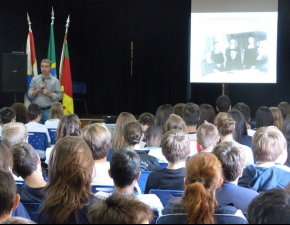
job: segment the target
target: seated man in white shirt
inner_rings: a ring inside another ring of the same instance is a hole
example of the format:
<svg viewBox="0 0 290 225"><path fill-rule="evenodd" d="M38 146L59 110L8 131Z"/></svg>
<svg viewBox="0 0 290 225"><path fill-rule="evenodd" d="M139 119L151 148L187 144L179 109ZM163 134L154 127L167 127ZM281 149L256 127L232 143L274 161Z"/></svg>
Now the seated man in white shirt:
<svg viewBox="0 0 290 225"><path fill-rule="evenodd" d="M140 194L134 191L134 187L137 181L140 177L141 172L140 169L140 158L138 154L133 150L126 148L122 148L124 149L115 150L111 157L110 163L109 176L113 179L115 192L120 193L124 195L134 195L138 199L146 204L152 209L157 211L160 216L163 206L159 198L154 194ZM101 192L97 192L96 195L99 198L105 199L112 194L109 193Z"/></svg>

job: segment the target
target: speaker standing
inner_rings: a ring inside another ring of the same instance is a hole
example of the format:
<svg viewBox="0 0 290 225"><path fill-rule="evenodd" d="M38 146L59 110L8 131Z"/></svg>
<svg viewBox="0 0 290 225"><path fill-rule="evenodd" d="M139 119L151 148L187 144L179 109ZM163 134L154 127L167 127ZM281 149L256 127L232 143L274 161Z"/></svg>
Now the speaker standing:
<svg viewBox="0 0 290 225"><path fill-rule="evenodd" d="M33 98L33 103L35 103L39 105L41 109L41 118L40 123L44 124L47 119L48 121L50 112L51 105L55 102L62 100L62 93L59 80L50 73L51 67L51 61L47 59L43 59L41 62L41 70L42 74L40 74L32 78L28 92L28 97Z"/></svg>

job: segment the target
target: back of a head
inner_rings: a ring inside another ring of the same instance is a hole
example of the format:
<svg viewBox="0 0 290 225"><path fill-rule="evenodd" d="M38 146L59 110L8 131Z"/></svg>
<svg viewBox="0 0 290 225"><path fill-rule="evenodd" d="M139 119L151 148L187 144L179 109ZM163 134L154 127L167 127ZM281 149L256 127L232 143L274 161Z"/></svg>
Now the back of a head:
<svg viewBox="0 0 290 225"><path fill-rule="evenodd" d="M146 145L149 147L159 147L157 146L148 146L147 142L148 143L151 143L155 141L156 140L158 141L159 140L161 145L161 139L163 135L163 131L161 127L158 125L153 125L149 126L145 132L146 141Z"/></svg>
<svg viewBox="0 0 290 225"><path fill-rule="evenodd" d="M28 140L28 133L27 128L23 123L17 122L12 122L14 123L9 123L3 126L1 133L2 143L8 146L9 148L16 144L29 141Z"/></svg>
<svg viewBox="0 0 290 225"><path fill-rule="evenodd" d="M214 224L214 210L217 204L215 196L215 191L218 186L222 183L223 179L222 171L222 167L220 162L215 155L206 153L201 153L191 156L186 164L186 171L185 182L187 183L182 199L183 206L187 215L187 223L200 224Z"/></svg>
<svg viewBox="0 0 290 225"><path fill-rule="evenodd" d="M284 118L288 115L290 114L290 104L287 102L280 102L277 107L281 110L283 117Z"/></svg>
<svg viewBox="0 0 290 225"><path fill-rule="evenodd" d="M115 150L125 146L125 144L122 138L123 138L122 130L123 130L124 125L130 122L136 122L136 119L133 114L127 112L124 112L120 113L116 121L116 125L114 131L112 143L112 148Z"/></svg>
<svg viewBox="0 0 290 225"><path fill-rule="evenodd" d="M197 132L197 140L203 149L205 148L209 148L215 146L219 137L218 131L216 127L212 124L205 121L205 122L198 127Z"/></svg>
<svg viewBox="0 0 290 225"><path fill-rule="evenodd" d="M285 138L281 131L276 127L274 126L269 126L267 127L261 127L254 133L252 142L253 144L253 155L257 162L275 162L278 158L287 148L287 143Z"/></svg>
<svg viewBox="0 0 290 225"><path fill-rule="evenodd" d="M185 132L187 132L186 124L185 123L183 119L179 116L175 114L171 114L165 124L165 132L167 132L173 129L179 129Z"/></svg>
<svg viewBox="0 0 290 225"><path fill-rule="evenodd" d="M155 115L155 124L156 124L162 127L162 129L164 125L169 117L173 112L173 108L171 104L163 104L165 105L160 105L157 109Z"/></svg>
<svg viewBox="0 0 290 225"><path fill-rule="evenodd" d="M38 117L37 116L41 114L41 110L40 106L34 103L31 103L28 107L28 117L30 121L34 120Z"/></svg>
<svg viewBox="0 0 290 225"><path fill-rule="evenodd" d="M239 111L243 114L244 117L246 122L249 122L251 117L250 110L249 106L242 102L240 102L236 104L232 109L235 109Z"/></svg>
<svg viewBox="0 0 290 225"><path fill-rule="evenodd" d="M135 145L140 143L142 136L143 131L142 130L142 126L137 122L129 122L131 123L127 123L123 128L122 133L126 142L129 144L127 145Z"/></svg>
<svg viewBox="0 0 290 225"><path fill-rule="evenodd" d="M52 150L49 161L48 168L49 166L48 175L50 180L44 190L45 196L42 209L47 213L49 223L64 223L73 211L80 209L89 204L89 194L91 194L91 186L94 162L90 149L82 137L72 136L62 138L58 141ZM58 206L58 210L54 210L56 205Z"/></svg>
<svg viewBox="0 0 290 225"><path fill-rule="evenodd" d="M272 126L274 124L273 117L271 111L268 107L264 106L262 106L257 109L255 117L256 123L256 128L259 128L265 126Z"/></svg>
<svg viewBox="0 0 290 225"><path fill-rule="evenodd" d="M34 149L29 143L23 143L25 142L14 145L15 146L11 147L11 151L13 156L13 171L23 178L24 179L28 176L32 174L37 168L38 163L37 162L36 153Z"/></svg>
<svg viewBox="0 0 290 225"><path fill-rule="evenodd" d="M121 194L115 193L106 198L102 203L96 203L90 207L88 214L90 224L148 224L152 220L153 216L152 210L149 206L137 199L133 195L125 196Z"/></svg>
<svg viewBox="0 0 290 225"><path fill-rule="evenodd" d="M231 102L230 98L226 95L222 95L218 97L216 101L217 110L220 112L228 112L230 110Z"/></svg>
<svg viewBox="0 0 290 225"><path fill-rule="evenodd" d="M225 141L227 142L223 142L219 143L213 148L212 153L213 154L218 158L222 165L225 182L231 182L236 181L243 170L243 166L245 161L245 154L241 146L237 143L233 141Z"/></svg>
<svg viewBox="0 0 290 225"><path fill-rule="evenodd" d="M287 143L287 152L288 150L287 162L290 163L290 115L289 115L285 117L282 131L283 134L286 139Z"/></svg>
<svg viewBox="0 0 290 225"><path fill-rule="evenodd" d="M235 121L235 133L234 138L237 142L241 143L243 135L247 135L247 132L246 121L243 115L239 110L233 109L229 111L228 114L232 116L232 117Z"/></svg>
<svg viewBox="0 0 290 225"><path fill-rule="evenodd" d="M0 112L0 117L2 124L7 124L11 122L12 122L12 121L16 116L16 114L13 108L9 107L3 107Z"/></svg>
<svg viewBox="0 0 290 225"><path fill-rule="evenodd" d="M53 119L60 119L64 116L63 105L59 102L54 102L51 107L50 110L50 117L48 118Z"/></svg>
<svg viewBox="0 0 290 225"><path fill-rule="evenodd" d="M112 178L114 182L114 185L121 188L131 185L139 171L140 171L140 158L138 154L133 150L132 150L124 148L123 149L119 149L114 151L111 157L110 162L110 173Z"/></svg>
<svg viewBox="0 0 290 225"><path fill-rule="evenodd" d="M220 112L222 113L217 114L216 118L215 116L214 124L217 128L219 132L220 135L225 136L229 134L233 134L235 130L235 121L230 114L229 114L225 112Z"/></svg>
<svg viewBox="0 0 290 225"><path fill-rule="evenodd" d="M0 143L0 168L5 168L3 169L10 170L13 166L13 159L10 149L4 144Z"/></svg>
<svg viewBox="0 0 290 225"><path fill-rule="evenodd" d="M189 138L186 132L183 131L178 129L174 129L165 133L161 141L162 150L162 154L164 155L168 162L175 163L181 162L185 162L188 155L189 155L190 151L190 143Z"/></svg>
<svg viewBox="0 0 290 225"><path fill-rule="evenodd" d="M138 120L141 125L145 125L150 126L155 124L155 119L154 115L148 112L146 112L142 113L139 117L139 120Z"/></svg>
<svg viewBox="0 0 290 225"><path fill-rule="evenodd" d="M0 208L0 218L8 215L11 213L16 195L16 185L11 173L10 174L9 170L5 170L4 168L0 168L0 203L1 201Z"/></svg>
<svg viewBox="0 0 290 225"><path fill-rule="evenodd" d="M22 217L18 216L15 216L11 217L7 219L0 222L0 224L36 224L35 222L29 219Z"/></svg>
<svg viewBox="0 0 290 225"><path fill-rule="evenodd" d="M197 125L198 119L199 121L199 116L200 112L199 107L197 104L190 102L187 102L183 108L182 113L182 117L185 122L186 125L188 126L192 126Z"/></svg>
<svg viewBox="0 0 290 225"><path fill-rule="evenodd" d="M273 125L277 127L278 129L282 131L284 122L284 120L281 110L277 107L271 107L269 108L272 114L273 118Z"/></svg>
<svg viewBox="0 0 290 225"><path fill-rule="evenodd" d="M214 119L216 115L216 113L213 107L209 104L204 103L199 106L200 111L199 115L200 113L200 120L198 122L198 126L200 126L205 121L209 122L210 123L214 123Z"/></svg>
<svg viewBox="0 0 290 225"><path fill-rule="evenodd" d="M56 140L58 141L62 138L68 136L77 136L81 135L81 122L76 114L67 114L69 115L64 115L60 120L57 129L56 136Z"/></svg>
<svg viewBox="0 0 290 225"><path fill-rule="evenodd" d="M87 125L82 131L82 136L90 148L91 149L94 160L99 160L104 158L107 156L111 140L111 134L107 127L103 124L99 123L93 123L95 124Z"/></svg>
<svg viewBox="0 0 290 225"><path fill-rule="evenodd" d="M254 198L248 206L247 213L247 219L249 224L288 224L290 220L290 213L289 215L290 207L290 195L287 191L282 188L273 188L260 194Z"/></svg>
<svg viewBox="0 0 290 225"><path fill-rule="evenodd" d="M23 103L16 103L18 102L11 104L11 108L14 109L16 116L16 121L19 122L26 122L24 123L28 122L28 114L27 109Z"/></svg>
<svg viewBox="0 0 290 225"><path fill-rule="evenodd" d="M177 103L177 104L173 106L173 113L181 117L182 117L182 112L183 108L185 105L185 103Z"/></svg>

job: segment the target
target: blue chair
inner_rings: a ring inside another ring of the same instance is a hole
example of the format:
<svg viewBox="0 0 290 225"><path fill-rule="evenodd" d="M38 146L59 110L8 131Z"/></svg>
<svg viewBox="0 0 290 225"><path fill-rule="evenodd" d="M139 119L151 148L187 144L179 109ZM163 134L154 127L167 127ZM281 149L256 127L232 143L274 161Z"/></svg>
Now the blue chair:
<svg viewBox="0 0 290 225"><path fill-rule="evenodd" d="M84 82L72 82L72 89L73 97L73 101L80 101L84 102L86 111L86 115L88 118L88 112L86 98L86 83Z"/></svg>
<svg viewBox="0 0 290 225"><path fill-rule="evenodd" d="M159 163L160 165L160 169L166 168L168 165L168 163Z"/></svg>
<svg viewBox="0 0 290 225"><path fill-rule="evenodd" d="M48 140L46 134L47 133L39 132L28 132L28 143L32 145L36 152L39 154L41 161L44 161L46 157L45 152L48 146Z"/></svg>
<svg viewBox="0 0 290 225"><path fill-rule="evenodd" d="M38 216L39 208L41 204L42 203L28 203L22 202L22 203L24 206L26 210L29 215L31 220L37 223L38 221Z"/></svg>
<svg viewBox="0 0 290 225"><path fill-rule="evenodd" d="M142 171L140 177L138 181L137 181L142 193L143 194L144 194L147 180L148 177L151 172L152 171Z"/></svg>
<svg viewBox="0 0 290 225"><path fill-rule="evenodd" d="M51 145L55 145L56 141L56 132L57 130L53 128L48 128L48 132L51 140Z"/></svg>
<svg viewBox="0 0 290 225"><path fill-rule="evenodd" d="M91 187L92 194L93 192L94 194L100 191L109 193L113 193L114 191L114 186L112 185L113 186L107 185L96 185L92 184Z"/></svg>
<svg viewBox="0 0 290 225"><path fill-rule="evenodd" d="M149 194L153 194L157 195L157 196L160 200L164 207L165 206L169 204L169 200L179 199L183 196L181 195L185 192L182 190L174 190L156 189L150 189L149 192Z"/></svg>
<svg viewBox="0 0 290 225"><path fill-rule="evenodd" d="M44 178L46 182L49 182L48 172L48 168L46 168L45 171Z"/></svg>

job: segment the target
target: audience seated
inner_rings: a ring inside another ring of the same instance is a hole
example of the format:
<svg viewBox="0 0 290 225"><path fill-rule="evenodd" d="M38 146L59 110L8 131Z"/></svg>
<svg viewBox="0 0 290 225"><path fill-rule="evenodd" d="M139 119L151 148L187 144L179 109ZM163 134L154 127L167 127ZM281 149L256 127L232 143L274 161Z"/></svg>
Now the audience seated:
<svg viewBox="0 0 290 225"><path fill-rule="evenodd" d="M94 162L91 151L83 138L75 136L68 136L59 140L54 147L51 153L49 164L48 176L50 180L44 190L45 197L40 209L38 220L38 224L55 223L71 224L82 223L89 223L88 216L88 210L90 206L99 201L91 192L91 185L93 174Z"/></svg>
<svg viewBox="0 0 290 225"><path fill-rule="evenodd" d="M216 113L213 107L209 104L204 103L204 104L199 105L199 109L200 113L199 112L200 118L198 122L197 127L198 127L206 121L213 124L214 123L214 119L216 115Z"/></svg>
<svg viewBox="0 0 290 225"><path fill-rule="evenodd" d="M159 163L167 163L167 161L163 154L162 155L161 140L163 136L163 129L158 125L152 125L146 130L145 134L146 140L146 145L145 149L150 151L148 153L148 154L157 158Z"/></svg>
<svg viewBox="0 0 290 225"><path fill-rule="evenodd" d="M48 142L48 146L50 146L51 140L49 135L48 130L45 125L39 123L39 122L41 119L41 110L40 106L34 103L31 103L28 107L28 118L31 121L24 125L27 127L28 132L41 132L46 134ZM35 150L42 158L43 151L40 151Z"/></svg>
<svg viewBox="0 0 290 225"><path fill-rule="evenodd" d="M137 199L131 195L125 196L118 193L114 193L103 201L102 203L97 203L91 206L88 213L89 220L91 224L148 224L153 219L153 215L152 211L148 205Z"/></svg>
<svg viewBox="0 0 290 225"><path fill-rule="evenodd" d="M15 122L16 120L16 114L14 110L10 107L5 107L1 109L0 114L1 124L0 129L0 133L2 129L4 125L5 125L11 122Z"/></svg>
<svg viewBox="0 0 290 225"><path fill-rule="evenodd" d="M188 134L191 141L196 141L196 134L197 124L200 118L199 113L199 106L191 102L187 102L183 108L182 115L182 117L186 125L187 131Z"/></svg>
<svg viewBox="0 0 290 225"><path fill-rule="evenodd" d="M143 132L144 134L145 132L149 126L154 125L155 123L155 119L154 115L148 112L146 112L142 113L139 117L139 120L137 121L141 124ZM141 140L140 144L141 148L144 148L146 143L146 137L145 137Z"/></svg>
<svg viewBox="0 0 290 225"><path fill-rule="evenodd" d="M13 109L14 109L16 116L16 122L20 122L24 124L25 124L29 121L28 116L28 114L27 109L23 103L20 103L16 102L11 105L12 110Z"/></svg>
<svg viewBox="0 0 290 225"><path fill-rule="evenodd" d="M171 104L163 104L165 105L160 105L157 109L155 115L155 124L160 126L163 130L164 134L165 132L165 127L164 127L167 120L172 113L173 115L173 108Z"/></svg>
<svg viewBox="0 0 290 225"><path fill-rule="evenodd" d="M39 157L36 153L33 147L28 143L22 143L14 145L11 150L13 157L13 167L12 171L16 176L20 176L24 179L25 183L23 184L17 184L17 193L20 195L21 199L20 199L22 203L40 203L43 201L44 193L42 192L44 187L46 186L46 182L43 177L42 173L41 162Z"/></svg>
<svg viewBox="0 0 290 225"><path fill-rule="evenodd" d="M120 113L116 121L116 125L114 131L114 133L112 141L112 146L111 144L112 149L116 150L118 149L126 146L126 144L123 139L123 135L122 132L124 125L130 122L136 122L136 119L133 114L127 112L123 112L121 113ZM109 160L112 153L111 151L108 156Z"/></svg>
<svg viewBox="0 0 290 225"><path fill-rule="evenodd" d="M114 184L115 192L125 195L125 196L130 195L134 195L138 199L146 204L152 209L158 211L159 215L161 215L161 210L164 208L160 200L156 195L152 194L139 194L134 191L134 187L141 174L140 167L140 159L139 155L134 151L126 148L122 148L124 149L115 150L112 155L110 162L110 166L109 175L113 178ZM99 199L105 199L112 194L100 191L95 194Z"/></svg>
<svg viewBox="0 0 290 225"><path fill-rule="evenodd" d="M161 143L162 149L162 153L168 161L168 165L166 168L158 170L149 174L146 184L145 190L145 194L149 193L150 189L156 189L179 190L184 190L184 182L183 182L185 174L185 164L186 160L189 155L190 151L190 142L187 133L183 131L177 129L173 129L164 134Z"/></svg>
<svg viewBox="0 0 290 225"><path fill-rule="evenodd" d="M247 213L247 208L249 204L258 194L256 191L246 188L238 186L238 180L242 175L243 171L243 167L245 159L245 155L243 149L237 143L232 141L223 142L214 147L212 153L218 158L222 165L224 178L224 181L221 187L216 190L216 198L219 203L233 203L236 208L241 210L245 216Z"/></svg>
<svg viewBox="0 0 290 225"><path fill-rule="evenodd" d="M222 185L223 179L222 165L215 155L206 153L201 153L190 157L186 164L186 175L184 180L185 186L185 191L180 201L173 202L166 206L162 212L163 214L182 213L187 213L187 219L186 223L195 224L212 224L215 222L214 218L214 214L230 214L237 215L244 217L241 211L230 205L220 204L217 201L215 195L216 189Z"/></svg>
<svg viewBox="0 0 290 225"><path fill-rule="evenodd" d="M283 189L279 188L274 188L261 193L249 204L248 208L247 219L250 224L288 224L290 220L290 213L289 215L290 207L290 196L289 192Z"/></svg>
<svg viewBox="0 0 290 225"><path fill-rule="evenodd" d="M0 220L0 224L36 224L35 222L29 219L17 216L15 217L11 217L5 220L1 221Z"/></svg>
<svg viewBox="0 0 290 225"><path fill-rule="evenodd" d="M270 109L266 106L262 106L258 108L255 115L256 127L257 128L252 129L248 129L248 134L249 136L253 136L257 129L261 127L267 126L271 126L274 125L274 122L272 114Z"/></svg>
<svg viewBox="0 0 290 225"><path fill-rule="evenodd" d="M289 168L290 166L290 115L289 115L285 117L284 122L283 128L282 131L283 134L286 139L287 145L287 159L284 165L288 166Z"/></svg>
<svg viewBox="0 0 290 225"><path fill-rule="evenodd" d="M290 170L288 166L283 165L287 158L287 145L286 140L281 131L277 127L273 126L266 127L260 127L256 132L253 137L253 146L254 156L257 161L255 165L250 165L245 168L242 177L238 180L238 185L242 187L249 188L258 192L262 192L276 187L281 188L285 187L290 180Z"/></svg>
<svg viewBox="0 0 290 225"><path fill-rule="evenodd" d="M111 134L107 127L103 124L99 123L95 123L93 124L87 125L82 131L81 135L88 145L89 146L92 153L93 158L95 162L94 167L94 174L92 183L94 184L107 185L113 185L113 181L109 175L108 172L111 163L107 162L107 156L111 140Z"/></svg>
<svg viewBox="0 0 290 225"><path fill-rule="evenodd" d="M226 95L221 95L217 98L216 103L216 109L218 113L221 112L229 112L227 111L231 110L231 102L230 98Z"/></svg>
<svg viewBox="0 0 290 225"><path fill-rule="evenodd" d="M65 115L60 119L59 124L57 128L56 135L56 142L57 142L64 137L69 136L80 136L81 134L81 122L76 114L67 114L69 115ZM46 158L45 163L49 165L50 155L53 148L54 147L49 147L51 148L47 148L46 153Z"/></svg>
<svg viewBox="0 0 290 225"><path fill-rule="evenodd" d="M221 142L228 141L234 141L234 135L236 123L232 116L228 113L224 112L220 112L216 117L214 123L218 130L221 138ZM240 144L243 149L245 154L245 166L249 165L254 164L254 161L252 149L247 146Z"/></svg>
<svg viewBox="0 0 290 225"><path fill-rule="evenodd" d="M45 121L45 125L48 129L52 128L53 129L57 129L58 124L60 120L63 116L64 114L63 110L63 106L60 102L57 102L53 103L50 109L50 113L49 120Z"/></svg>
<svg viewBox="0 0 290 225"><path fill-rule="evenodd" d="M9 171L4 169L5 168L0 168L0 197L1 201L0 208L0 222L12 216L12 210L15 210L18 206L20 200L20 196L16 193L16 186L13 178L10 172Z"/></svg>
<svg viewBox="0 0 290 225"><path fill-rule="evenodd" d="M136 151L140 158L140 170L143 171L155 171L160 169L160 165L156 157L147 154L147 152L141 149L140 146L140 142L143 136L142 127L138 122L129 122L131 123L127 123L123 128L123 132L122 130L124 140L126 144L127 144L129 149Z"/></svg>
<svg viewBox="0 0 290 225"><path fill-rule="evenodd" d="M220 138L217 128L212 124L207 122L208 121L204 121L204 123L199 126L197 130L197 140L198 144L200 144L202 153L211 153L215 145L219 142Z"/></svg>
<svg viewBox="0 0 290 225"><path fill-rule="evenodd" d="M281 132L283 127L284 121L284 119L282 113L280 109L276 107L270 107L269 110L270 108L273 118L273 125L277 127Z"/></svg>
<svg viewBox="0 0 290 225"><path fill-rule="evenodd" d="M283 117L284 118L288 115L290 114L290 104L287 102L280 102L277 107L281 110Z"/></svg>
<svg viewBox="0 0 290 225"><path fill-rule="evenodd" d="M185 103L177 103L177 104L173 106L173 113L181 117L182 117L182 112L183 108L185 105Z"/></svg>

